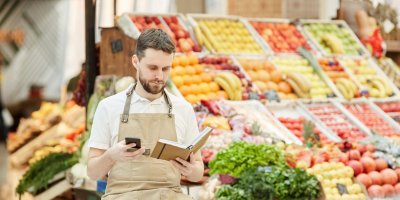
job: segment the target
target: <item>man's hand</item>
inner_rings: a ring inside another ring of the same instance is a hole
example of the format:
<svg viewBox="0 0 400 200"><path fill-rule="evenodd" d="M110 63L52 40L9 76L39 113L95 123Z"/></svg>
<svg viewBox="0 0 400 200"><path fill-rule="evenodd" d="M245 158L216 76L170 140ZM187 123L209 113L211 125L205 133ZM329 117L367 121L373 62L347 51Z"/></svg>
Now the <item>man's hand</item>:
<svg viewBox="0 0 400 200"><path fill-rule="evenodd" d="M183 175L187 177L189 181L196 182L200 180L202 178L204 170L204 167L200 154L193 155L195 154L191 153L190 156L190 162L188 162L180 158L176 158L176 160L172 160L170 161L175 168Z"/></svg>
<svg viewBox="0 0 400 200"><path fill-rule="evenodd" d="M107 156L114 162L132 160L136 158L140 155L142 155L145 151L145 147L143 146L139 149L133 152L128 152L127 150L136 146L136 145L137 144L133 143L126 145L124 140L123 140L118 143L106 151Z"/></svg>

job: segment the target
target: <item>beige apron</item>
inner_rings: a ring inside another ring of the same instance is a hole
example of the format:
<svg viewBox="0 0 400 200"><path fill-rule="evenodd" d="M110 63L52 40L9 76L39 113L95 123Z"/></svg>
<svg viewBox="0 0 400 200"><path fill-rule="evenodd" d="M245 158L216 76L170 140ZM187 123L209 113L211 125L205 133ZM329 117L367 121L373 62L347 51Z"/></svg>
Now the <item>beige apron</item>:
<svg viewBox="0 0 400 200"><path fill-rule="evenodd" d="M173 167L171 163L167 161L153 158L142 154L140 157L132 161L116 162L110 171L105 194L102 199L107 200L111 199L126 200L141 200L163 199L185 200L192 198L182 193L181 189L180 180L181 176L179 171ZM134 85L127 93L127 98L119 127L118 142L125 139L125 137L135 137L141 139L141 145L145 147L151 152L160 138L177 141L174 116L171 112L172 108L170 100L164 90L163 94L169 109L168 113L141 113L129 114L131 97L136 85Z"/></svg>

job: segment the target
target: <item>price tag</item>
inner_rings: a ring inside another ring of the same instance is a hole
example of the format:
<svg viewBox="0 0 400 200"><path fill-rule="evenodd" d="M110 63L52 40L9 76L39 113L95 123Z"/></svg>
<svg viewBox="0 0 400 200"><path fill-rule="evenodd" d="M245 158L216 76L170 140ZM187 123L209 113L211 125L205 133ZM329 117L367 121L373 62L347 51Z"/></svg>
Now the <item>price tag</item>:
<svg viewBox="0 0 400 200"><path fill-rule="evenodd" d="M112 53L116 53L122 51L123 47L122 41L119 39L117 40L115 40L111 41L111 43Z"/></svg>
<svg viewBox="0 0 400 200"><path fill-rule="evenodd" d="M265 94L265 96L268 100L269 101L275 101L280 102L280 99L276 91L272 90L265 92L264 96Z"/></svg>
<svg viewBox="0 0 400 200"><path fill-rule="evenodd" d="M347 189L346 185L345 185L338 183L336 185L340 195L347 194L349 194L347 190Z"/></svg>

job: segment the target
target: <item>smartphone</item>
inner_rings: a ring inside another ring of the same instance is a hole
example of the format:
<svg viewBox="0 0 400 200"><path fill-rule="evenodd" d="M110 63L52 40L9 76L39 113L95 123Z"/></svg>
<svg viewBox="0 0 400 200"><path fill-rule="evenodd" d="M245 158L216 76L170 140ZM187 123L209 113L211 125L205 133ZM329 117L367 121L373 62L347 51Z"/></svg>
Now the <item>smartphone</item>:
<svg viewBox="0 0 400 200"><path fill-rule="evenodd" d="M126 137L125 140L126 144L128 144L135 143L136 145L136 146L128 150L128 151L133 152L131 151L135 151L141 148L141 142L140 138Z"/></svg>

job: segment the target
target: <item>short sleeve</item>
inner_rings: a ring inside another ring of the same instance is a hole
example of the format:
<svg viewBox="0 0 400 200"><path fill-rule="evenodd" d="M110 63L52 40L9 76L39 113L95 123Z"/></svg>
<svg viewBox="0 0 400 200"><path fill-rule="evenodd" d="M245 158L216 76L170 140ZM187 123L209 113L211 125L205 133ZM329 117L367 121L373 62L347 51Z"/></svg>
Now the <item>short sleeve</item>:
<svg viewBox="0 0 400 200"><path fill-rule="evenodd" d="M184 143L186 144L190 144L196 137L199 133L198 125L195 114L193 108L189 105L188 104L187 109L189 111L185 112L189 116L186 116L186 119L188 119L185 130Z"/></svg>
<svg viewBox="0 0 400 200"><path fill-rule="evenodd" d="M108 119L107 111L104 105L104 101L101 101L97 107L95 113L91 130L90 137L88 141L88 146L93 148L104 149L104 150L110 148L111 144L111 139L110 122Z"/></svg>

